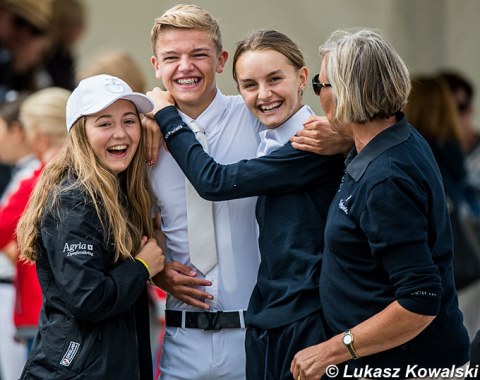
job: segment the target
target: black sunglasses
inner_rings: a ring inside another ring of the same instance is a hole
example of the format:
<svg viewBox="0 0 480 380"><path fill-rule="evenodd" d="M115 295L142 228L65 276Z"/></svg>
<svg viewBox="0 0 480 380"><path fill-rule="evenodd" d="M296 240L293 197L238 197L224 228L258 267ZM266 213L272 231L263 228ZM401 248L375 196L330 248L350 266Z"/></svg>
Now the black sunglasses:
<svg viewBox="0 0 480 380"><path fill-rule="evenodd" d="M317 96L319 96L322 88L327 87L331 87L331 84L329 83L321 83L319 80L319 74L316 74L312 79L312 84L314 92Z"/></svg>

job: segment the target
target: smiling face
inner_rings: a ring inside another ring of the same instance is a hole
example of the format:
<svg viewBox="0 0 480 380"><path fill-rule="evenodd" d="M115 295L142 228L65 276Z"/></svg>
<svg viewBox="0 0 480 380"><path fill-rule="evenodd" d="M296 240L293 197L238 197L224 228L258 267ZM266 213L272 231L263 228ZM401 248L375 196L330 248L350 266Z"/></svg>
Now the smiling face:
<svg viewBox="0 0 480 380"><path fill-rule="evenodd" d="M137 149L140 140L141 132L141 124L134 104L130 101L121 99L115 102L104 110L86 117L86 134L89 142L96 156L102 165L113 172L118 174L127 169L131 162Z"/></svg>
<svg viewBox="0 0 480 380"><path fill-rule="evenodd" d="M244 52L237 60L235 68L238 89L250 111L268 128L275 128L282 124L302 107L301 92L304 88L309 74L307 68L296 69L286 56L274 50L252 50Z"/></svg>
<svg viewBox="0 0 480 380"><path fill-rule="evenodd" d="M157 78L162 80L165 87L174 98L179 109L194 119L209 106L216 94L216 73L222 73L228 54L224 51L219 53L212 38L204 30L171 28L163 31L158 37L155 47L155 56L151 57Z"/></svg>

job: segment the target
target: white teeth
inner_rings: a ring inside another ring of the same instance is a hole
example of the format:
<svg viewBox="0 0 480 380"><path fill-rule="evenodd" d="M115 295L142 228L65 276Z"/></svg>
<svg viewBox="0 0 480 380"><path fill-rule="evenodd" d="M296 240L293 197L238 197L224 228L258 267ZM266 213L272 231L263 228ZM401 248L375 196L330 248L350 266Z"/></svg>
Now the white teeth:
<svg viewBox="0 0 480 380"><path fill-rule="evenodd" d="M118 151L127 149L127 146L125 145L117 145L119 146L114 146L109 148L109 150L118 150Z"/></svg>
<svg viewBox="0 0 480 380"><path fill-rule="evenodd" d="M276 102L268 105L264 105L260 106L261 110L264 111L269 111L278 107L281 105L281 102Z"/></svg>
<svg viewBox="0 0 480 380"><path fill-rule="evenodd" d="M178 79L177 82L178 84L183 85L190 85L194 84L198 82L198 79L194 78L191 78L187 79Z"/></svg>

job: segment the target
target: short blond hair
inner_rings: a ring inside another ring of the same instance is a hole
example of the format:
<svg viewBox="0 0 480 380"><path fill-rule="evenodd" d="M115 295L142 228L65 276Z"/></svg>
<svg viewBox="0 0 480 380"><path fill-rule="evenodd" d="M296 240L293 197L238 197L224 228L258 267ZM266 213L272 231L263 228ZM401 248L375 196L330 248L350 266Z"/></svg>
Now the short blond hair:
<svg viewBox="0 0 480 380"><path fill-rule="evenodd" d="M206 31L213 41L219 54L223 49L222 38L219 25L216 19L207 11L202 8L195 5L179 4L167 10L162 16L155 19L151 32L151 43L154 56L156 54L155 49L157 40L162 31L175 28L182 29L188 29Z"/></svg>

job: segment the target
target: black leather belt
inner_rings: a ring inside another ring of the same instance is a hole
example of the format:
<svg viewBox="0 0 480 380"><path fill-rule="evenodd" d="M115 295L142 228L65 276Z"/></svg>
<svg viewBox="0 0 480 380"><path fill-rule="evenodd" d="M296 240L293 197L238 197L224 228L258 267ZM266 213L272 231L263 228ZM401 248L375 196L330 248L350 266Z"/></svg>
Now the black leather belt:
<svg viewBox="0 0 480 380"><path fill-rule="evenodd" d="M2 279L4 278L0 279L0 284L13 284L13 280L11 279Z"/></svg>
<svg viewBox="0 0 480 380"><path fill-rule="evenodd" d="M245 311L241 311L225 312L221 311L213 312L196 312L172 310L166 310L166 325L171 327L194 328L209 330L220 330L226 328L238 328L245 327L244 319L245 315ZM182 313L184 316L184 325L182 325ZM242 319L240 315L240 314L242 314Z"/></svg>

